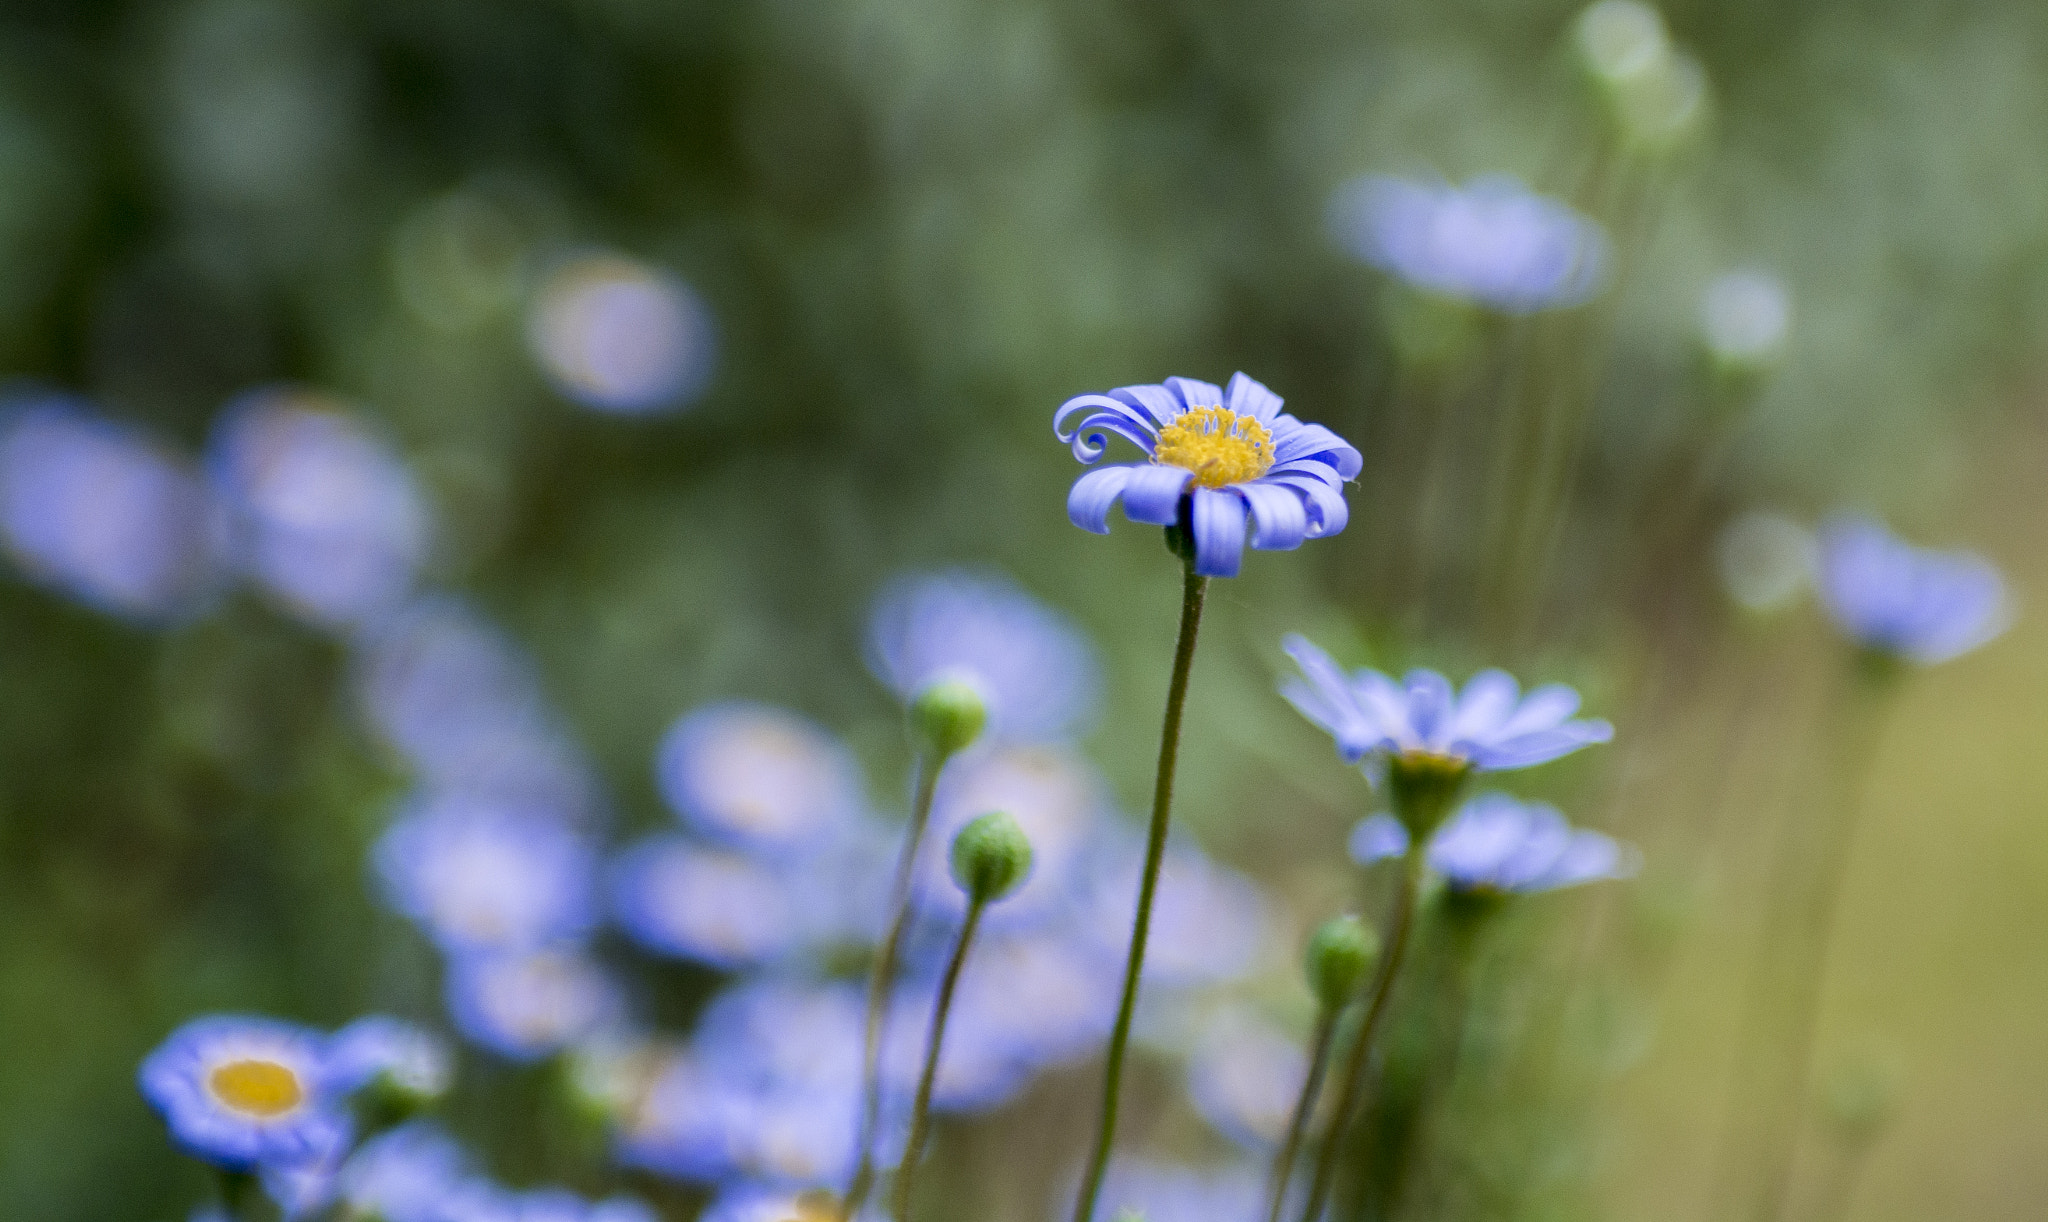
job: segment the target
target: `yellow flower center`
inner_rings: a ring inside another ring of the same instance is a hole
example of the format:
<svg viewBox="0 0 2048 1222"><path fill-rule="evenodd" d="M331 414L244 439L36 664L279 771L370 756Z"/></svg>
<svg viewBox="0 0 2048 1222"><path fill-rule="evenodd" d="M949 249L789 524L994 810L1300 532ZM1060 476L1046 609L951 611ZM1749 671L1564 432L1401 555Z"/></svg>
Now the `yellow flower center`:
<svg viewBox="0 0 2048 1222"><path fill-rule="evenodd" d="M1154 453L1154 462L1181 467L1195 473L1193 482L1204 487L1215 488L1256 479L1273 466L1274 452L1271 433L1257 418L1218 406L1189 408L1162 429Z"/></svg>
<svg viewBox="0 0 2048 1222"><path fill-rule="evenodd" d="M213 1070L208 1079L210 1090L217 1099L232 1109L265 1118L276 1117L295 1109L304 1096L297 1075L284 1065L265 1060L241 1060L223 1064Z"/></svg>

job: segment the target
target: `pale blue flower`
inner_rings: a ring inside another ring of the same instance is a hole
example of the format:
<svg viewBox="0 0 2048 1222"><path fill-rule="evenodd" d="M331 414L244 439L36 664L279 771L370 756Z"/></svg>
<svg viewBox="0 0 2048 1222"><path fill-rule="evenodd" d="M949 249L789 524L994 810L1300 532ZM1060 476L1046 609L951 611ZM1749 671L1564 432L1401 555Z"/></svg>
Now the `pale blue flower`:
<svg viewBox="0 0 2048 1222"><path fill-rule="evenodd" d="M1284 682L1281 693L1303 715L1333 736L1343 759L1355 764L1370 754L1423 755L1463 762L1484 772L1538 765L1611 738L1612 728L1605 720L1573 720L1580 703L1577 693L1562 684L1549 684L1523 695L1514 679L1501 670L1484 670L1473 676L1459 694L1443 676L1430 670L1413 670L1399 683L1375 670L1361 669L1348 677L1324 652L1300 636L1288 636L1283 645L1304 676Z"/></svg>
<svg viewBox="0 0 2048 1222"><path fill-rule="evenodd" d="M535 1061L620 1023L626 1009L619 988L595 962L568 949L525 952L476 952L458 956L449 962L444 994L451 1019L464 1038L512 1061Z"/></svg>
<svg viewBox="0 0 2048 1222"><path fill-rule="evenodd" d="M1923 550L1900 540L1874 519L1843 515L1824 525L1819 538L1818 585L1823 605L1839 628L1862 647L1923 664L1939 663L1972 650L2001 634L2012 618L2004 581L1995 567L1971 552Z"/></svg>
<svg viewBox="0 0 2048 1222"><path fill-rule="evenodd" d="M1143 973L1145 982L1172 987L1217 984L1246 976L1266 944L1271 922L1268 902L1254 882L1215 862L1191 843L1174 841L1166 848L1154 901ZM1128 944L1130 914L1139 888L1143 847L1135 836L1125 835L1100 847L1087 886L1087 929L1104 953L1119 954Z"/></svg>
<svg viewBox="0 0 2048 1222"><path fill-rule="evenodd" d="M629 849L611 869L609 887L613 911L620 927L638 944L658 954L691 960L727 970L770 962L802 948L818 930L815 918L821 914L814 895L791 878L787 867L778 869L736 853L695 844L679 834L652 837Z"/></svg>
<svg viewBox="0 0 2048 1222"><path fill-rule="evenodd" d="M571 258L549 271L534 294L526 328L530 350L560 394L584 406L609 414L638 417L677 409L702 396L716 368L716 339L711 313L693 289L666 272L615 254L595 252Z"/></svg>
<svg viewBox="0 0 2048 1222"><path fill-rule="evenodd" d="M704 706L680 718L663 737L656 760L656 780L666 801L691 829L737 848L786 858L811 851L841 832L864 812L861 775L851 755L838 740L809 720L777 708L743 701Z"/></svg>
<svg viewBox="0 0 2048 1222"><path fill-rule="evenodd" d="M631 1198L617 1197L592 1203L564 1188L552 1187L515 1191L481 1179L473 1179L452 1191L435 1217L437 1222L659 1222L656 1214L644 1204Z"/></svg>
<svg viewBox="0 0 2048 1222"><path fill-rule="evenodd" d="M1524 893L1552 890L1598 880L1633 876L1640 862L1634 849L1596 831L1572 828L1556 808L1545 803L1524 801L1503 793L1488 792L1468 800L1431 835L1425 861L1455 892ZM1407 831L1388 815L1375 815L1361 822L1351 835L1352 855L1360 864L1404 855L1408 845Z"/></svg>
<svg viewBox="0 0 2048 1222"><path fill-rule="evenodd" d="M1358 451L1329 430L1281 412L1282 399L1240 371L1226 389L1183 377L1072 397L1055 412L1055 434L1084 464L1099 461L1112 434L1139 446L1147 461L1101 468L1083 475L1071 488L1067 511L1074 524L1093 533L1107 533L1109 509L1121 498L1129 521L1164 526L1181 525L1192 534L1194 572L1211 578L1236 576L1247 537L1255 550L1292 550L1304 541L1341 532L1349 518L1341 485L1357 476L1363 462Z"/></svg>
<svg viewBox="0 0 2048 1222"><path fill-rule="evenodd" d="M339 627L360 625L399 606L426 557L430 531L428 508L408 469L388 442L338 404L310 392L270 388L246 393L231 404L216 428L209 455L216 482L235 516L238 560L244 569L288 608L315 623Z"/></svg>
<svg viewBox="0 0 2048 1222"><path fill-rule="evenodd" d="M870 669L906 703L939 676L966 676L987 702L990 738L1042 742L1067 736L1092 713L1099 695L1099 673L1093 649L1078 627L1001 576L956 570L898 578L879 595L869 621L867 652Z"/></svg>
<svg viewBox="0 0 2048 1222"><path fill-rule="evenodd" d="M918 863L919 903L922 910L957 921L965 912L966 896L949 876L948 855L953 837L973 819L989 811L1006 811L1016 820L1033 846L1033 868L1017 889L984 913L984 929L991 931L1036 927L1069 911L1113 818L1106 784L1090 764L1070 749L1047 746L1002 746L950 763L939 778L927 833Z"/></svg>
<svg viewBox="0 0 2048 1222"><path fill-rule="evenodd" d="M1348 841L1349 854L1357 864L1366 865L1403 856L1408 849L1409 837L1406 827L1393 815L1381 811L1363 819L1354 827Z"/></svg>
<svg viewBox="0 0 2048 1222"><path fill-rule="evenodd" d="M1241 1145L1254 1149L1274 1148L1282 1141L1308 1067L1300 1042L1243 1009L1229 1009L1209 1018L1196 1040L1185 1071L1189 1096L1198 1113L1222 1134Z"/></svg>
<svg viewBox="0 0 2048 1222"><path fill-rule="evenodd" d="M1349 252L1418 288L1516 314L1583 303L1602 287L1610 258L1608 241L1598 225L1561 202L1534 193L1510 175L1480 176L1461 187L1446 182L1368 175L1344 184L1333 197L1329 219L1337 241Z"/></svg>
<svg viewBox="0 0 2048 1222"><path fill-rule="evenodd" d="M454 1074L453 1056L445 1040L417 1025L386 1015L372 1015L354 1020L331 1037L326 1051L330 1078L337 1090L353 1093L381 1081L414 1100L432 1100L446 1093Z"/></svg>
<svg viewBox="0 0 2048 1222"><path fill-rule="evenodd" d="M414 1121L365 1141L344 1163L335 1180L336 1194L352 1216L378 1219L382 1222L441 1222L440 1207L472 1174L469 1157L456 1141L430 1122Z"/></svg>
<svg viewBox="0 0 2048 1222"><path fill-rule="evenodd" d="M225 522L216 498L197 474L144 435L91 414L68 399L50 396L16 402L0 424L0 543L30 577L100 611L149 624L180 618L199 610L220 587L225 567Z"/></svg>
<svg viewBox="0 0 2048 1222"><path fill-rule="evenodd" d="M312 1164L331 1157L348 1142L352 1126L341 1095L331 1087L325 1056L326 1041L318 1032L270 1018L216 1014L192 1020L173 1033L144 1060L139 1070L140 1091L164 1120L175 1142L192 1156L231 1170L252 1170L267 1164Z"/></svg>
<svg viewBox="0 0 2048 1222"><path fill-rule="evenodd" d="M1209 1170L1121 1156L1110 1163L1103 1182L1100 1199L1103 1217L1114 1218L1122 1211L1131 1211L1148 1222L1253 1222L1265 1216L1262 1171L1246 1166Z"/></svg>
<svg viewBox="0 0 2048 1222"><path fill-rule="evenodd" d="M597 916L594 892L595 855L586 841L557 818L460 794L421 799L376 842L374 860L385 898L396 911L416 921L437 944L449 952L526 949L578 938L594 926Z"/></svg>

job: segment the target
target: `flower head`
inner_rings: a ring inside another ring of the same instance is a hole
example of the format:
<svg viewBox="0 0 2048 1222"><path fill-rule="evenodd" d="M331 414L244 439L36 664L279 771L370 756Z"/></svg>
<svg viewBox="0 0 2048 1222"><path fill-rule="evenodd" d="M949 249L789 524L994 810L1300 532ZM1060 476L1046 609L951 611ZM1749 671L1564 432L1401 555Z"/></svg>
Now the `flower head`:
<svg viewBox="0 0 2048 1222"><path fill-rule="evenodd" d="M618 1020L625 1007L617 985L591 960L569 951L550 950L526 953L485 952L465 955L450 963L445 984L446 1000L451 1018L463 1035L478 1045L513 1061L534 1061L607 1028Z"/></svg>
<svg viewBox="0 0 2048 1222"><path fill-rule="evenodd" d="M870 670L904 701L910 701L933 680L949 674L966 675L984 695L990 712L990 737L1043 743L1066 735L1090 714L1098 696L1097 662L1089 642L1075 625L999 575L954 571L907 576L890 584L877 599L868 626L867 653Z"/></svg>
<svg viewBox="0 0 2048 1222"><path fill-rule="evenodd" d="M1370 174L1340 187L1331 204L1329 223L1345 250L1419 288L1516 315L1588 301L1603 284L1609 257L1607 240L1598 225L1560 202L1531 192L1513 176L1491 175L1473 179L1464 186Z"/></svg>
<svg viewBox="0 0 2048 1222"><path fill-rule="evenodd" d="M1870 650L1924 664L1940 662L1972 650L1999 635L2009 623L2010 614L2004 581L1992 565L1970 552L1924 550L1902 541L1873 519L1845 515L1828 523L1819 534L1818 588L1824 606L1838 627L1858 644Z"/></svg>
<svg viewBox="0 0 2048 1222"><path fill-rule="evenodd" d="M748 851L786 855L806 851L859 815L863 808L859 771L845 748L828 733L805 718L768 706L733 701L701 708L680 718L664 737L657 756L657 781L667 802L694 830Z"/></svg>
<svg viewBox="0 0 2048 1222"><path fill-rule="evenodd" d="M1348 677L1328 655L1301 636L1289 636L1283 646L1303 674L1282 684L1282 695L1309 720L1333 735L1342 758L1353 764L1372 754L1437 760L1471 770L1494 771L1534 766L1611 738L1613 728L1603 720L1573 718L1581 702L1573 689L1556 683L1523 694L1514 678L1496 669L1475 674L1460 693L1438 672L1417 669L1398 682L1379 672L1363 668Z"/></svg>
<svg viewBox="0 0 2048 1222"><path fill-rule="evenodd" d="M1556 808L1540 802L1526 802L1502 793L1485 793L1470 800L1436 831L1427 850L1428 863L1454 891L1486 893L1528 893L1552 890L1601 879L1628 877L1638 868L1634 850L1599 832L1572 828Z"/></svg>
<svg viewBox="0 0 2048 1222"><path fill-rule="evenodd" d="M1291 550L1307 539L1339 533L1349 519L1340 486L1357 475L1363 463L1357 450L1322 426L1303 422L1281 411L1282 399L1241 372L1224 388L1187 378L1078 396L1064 403L1055 415L1055 434L1085 464L1099 460L1112 433L1144 449L1148 462L1110 466L1082 475L1067 499L1070 519L1082 529L1107 534L1109 510L1120 497L1129 521L1181 528L1190 533L1194 571L1212 577L1236 576L1247 537L1254 550ZM1078 425L1064 425L1078 414Z"/></svg>
<svg viewBox="0 0 2048 1222"><path fill-rule="evenodd" d="M430 1122L414 1121L367 1140L346 1160L336 1178L336 1194L347 1207L345 1216L377 1218L385 1222L439 1222L439 1207L471 1174L468 1156L456 1141Z"/></svg>
<svg viewBox="0 0 2048 1222"><path fill-rule="evenodd" d="M678 834L653 837L628 850L611 871L611 900L620 926L639 944L655 953L701 962L723 970L751 966L777 959L800 947L818 923L808 919L815 911L787 874L730 851L696 845Z"/></svg>
<svg viewBox="0 0 2048 1222"><path fill-rule="evenodd" d="M434 941L449 952L530 948L580 936L596 922L593 888L594 857L585 840L553 817L453 795L429 800L395 823L375 845L375 862L385 895L394 909L418 922Z"/></svg>
<svg viewBox="0 0 2048 1222"><path fill-rule="evenodd" d="M227 1169L248 1170L270 1164L308 1164L328 1158L345 1145L352 1126L339 1094L330 1087L324 1039L316 1032L269 1018L217 1015L193 1020L177 1030L144 1060L138 1076L143 1095L164 1119L175 1141L191 1155Z"/></svg>
<svg viewBox="0 0 2048 1222"><path fill-rule="evenodd" d="M374 1087L417 1103L429 1102L446 1093L454 1073L451 1052L444 1040L418 1026L387 1015L369 1015L353 1021L330 1038L327 1051L330 1078L337 1090L350 1093Z"/></svg>

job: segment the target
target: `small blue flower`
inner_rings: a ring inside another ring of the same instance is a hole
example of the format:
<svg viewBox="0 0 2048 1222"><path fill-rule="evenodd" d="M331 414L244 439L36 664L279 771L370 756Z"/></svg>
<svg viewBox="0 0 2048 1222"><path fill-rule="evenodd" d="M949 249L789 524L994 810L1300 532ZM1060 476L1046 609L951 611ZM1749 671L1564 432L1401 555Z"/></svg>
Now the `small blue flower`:
<svg viewBox="0 0 2048 1222"><path fill-rule="evenodd" d="M1190 842L1173 842L1167 846L1156 892L1143 972L1145 982L1174 987L1228 982L1249 973L1266 942L1270 926L1269 903L1256 885L1241 874L1215 863ZM1124 837L1119 845L1101 847L1084 901L1095 918L1086 924L1103 953L1114 956L1127 946L1129 914L1139 888L1142 848L1135 837Z"/></svg>
<svg viewBox="0 0 2048 1222"><path fill-rule="evenodd" d="M1407 830L1395 816L1382 812L1363 818L1354 828L1348 840L1349 854L1358 865L1366 865L1403 856L1407 852L1409 837Z"/></svg>
<svg viewBox="0 0 2048 1222"><path fill-rule="evenodd" d="M445 796L420 802L381 837L374 849L375 864L385 897L396 911L414 920L444 951L517 950L579 938L595 924L594 854L584 839L552 817L464 796Z"/></svg>
<svg viewBox="0 0 2048 1222"><path fill-rule="evenodd" d="M390 1088L418 1101L432 1101L445 1093L453 1077L453 1060L449 1047L441 1038L411 1023L385 1015L370 1015L353 1021L330 1038L327 1053L330 1080L336 1089L349 1094L381 1082Z"/></svg>
<svg viewBox="0 0 2048 1222"><path fill-rule="evenodd" d="M733 852L696 845L679 834L652 837L628 850L610 871L612 908L621 928L637 943L658 954L691 960L726 970L761 964L786 956L807 943L818 908L788 874Z"/></svg>
<svg viewBox="0 0 2048 1222"><path fill-rule="evenodd" d="M214 434L210 462L217 484L236 516L239 564L291 610L317 624L340 627L362 624L399 606L427 553L430 525L426 503L405 464L384 440L337 404L309 392L271 388L246 393L229 406Z"/></svg>
<svg viewBox="0 0 2048 1222"><path fill-rule="evenodd" d="M1107 534L1109 510L1120 497L1129 521L1163 526L1184 525L1192 534L1194 570L1205 577L1236 576L1250 525L1250 545L1257 550L1292 550L1305 540L1339 533L1349 519L1341 485L1357 476L1363 463L1358 451L1329 430L1282 412L1282 399L1240 371L1226 389L1181 377L1071 398L1055 412L1055 433L1085 465L1099 461L1112 433L1142 448L1148 461L1102 468L1083 475L1072 487L1068 501L1069 520L1086 531ZM1081 420L1069 430L1064 423L1078 414Z"/></svg>
<svg viewBox="0 0 2048 1222"><path fill-rule="evenodd" d="M1330 223L1338 242L1351 254L1419 288L1515 314L1583 303L1601 289L1609 261L1609 245L1599 226L1562 203L1534 193L1510 175L1476 177L1462 188L1446 182L1368 175L1341 186L1331 202Z"/></svg>
<svg viewBox="0 0 2048 1222"><path fill-rule="evenodd" d="M987 701L990 738L1032 742L1050 741L1067 735L1090 715L1099 695L1098 664L1088 640L1075 625L1000 576L956 570L898 578L879 595L869 622L867 650L870 669L906 703L940 675L966 675Z"/></svg>
<svg viewBox="0 0 2048 1222"><path fill-rule="evenodd" d="M331 1157L348 1142L352 1126L340 1096L329 1084L324 1039L319 1033L274 1019L217 1014L193 1020L177 1030L143 1061L138 1075L142 1094L164 1119L176 1143L192 1156L228 1169L251 1170L266 1164L311 1164Z"/></svg>
<svg viewBox="0 0 2048 1222"><path fill-rule="evenodd" d="M1638 868L1634 850L1597 831L1573 829L1556 808L1540 802L1526 802L1502 793L1484 793L1467 802L1433 834L1427 853L1428 863L1454 891L1490 893L1531 893L1562 888L1596 880L1629 877Z"/></svg>
<svg viewBox="0 0 2048 1222"><path fill-rule="evenodd" d="M1573 720L1580 698L1571 688L1554 683L1523 695L1514 679L1500 670L1479 671L1458 694L1441 674L1427 670L1412 670L1400 684L1375 670L1362 669L1347 677L1324 652L1300 636L1289 636L1283 646L1305 677L1283 683L1282 695L1309 720L1333 735L1342 758L1356 764L1370 754L1419 755L1460 762L1480 771L1516 769L1541 764L1612 737L1612 727L1603 720Z"/></svg>
<svg viewBox="0 0 2048 1222"><path fill-rule="evenodd" d="M1865 648L1924 664L1939 663L1974 649L1999 635L2011 621L2005 585L1997 569L1975 554L1919 549L1897 538L1873 519L1846 515L1830 521L1819 534L1818 587L1824 607L1843 632Z"/></svg>
<svg viewBox="0 0 2048 1222"><path fill-rule="evenodd" d="M725 1188L700 1216L698 1222L838 1222L840 1216L838 1202L827 1193L800 1193L785 1187L740 1183ZM861 1215L863 1222L878 1222L884 1216L879 1206L871 1204Z"/></svg>
<svg viewBox="0 0 2048 1222"><path fill-rule="evenodd" d="M430 1122L414 1121L367 1140L348 1159L336 1177L337 1197L348 1206L344 1216L379 1219L383 1222L440 1222L440 1206L471 1174L469 1157L458 1143Z"/></svg>
<svg viewBox="0 0 2048 1222"><path fill-rule="evenodd" d="M538 1060L616 1024L624 1013L623 999L616 984L591 960L566 950L518 953L471 953L450 961L445 985L446 1003L453 1023L467 1039L509 1060L527 1062Z"/></svg>
<svg viewBox="0 0 2048 1222"><path fill-rule="evenodd" d="M805 718L768 706L732 701L700 708L679 719L665 735L656 757L657 784L671 807L692 829L744 850L788 857L814 849L864 812L861 775L849 752L835 738Z"/></svg>
<svg viewBox="0 0 2048 1222"><path fill-rule="evenodd" d="M1283 1139L1308 1066L1300 1042L1245 1011L1232 1008L1209 1019L1196 1042L1187 1067L1188 1095L1201 1116L1229 1139L1252 1149L1276 1148Z"/></svg>

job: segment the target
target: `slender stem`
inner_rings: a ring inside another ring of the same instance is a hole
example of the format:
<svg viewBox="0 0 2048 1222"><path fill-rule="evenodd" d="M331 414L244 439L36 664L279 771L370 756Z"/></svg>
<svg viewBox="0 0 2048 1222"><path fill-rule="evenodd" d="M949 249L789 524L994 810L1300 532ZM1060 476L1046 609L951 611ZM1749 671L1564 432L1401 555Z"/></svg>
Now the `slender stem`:
<svg viewBox="0 0 2048 1222"><path fill-rule="evenodd" d="M960 935L943 977L934 1008L925 1058L914 1102L909 1140L895 1178L893 1193L893 1216L900 1222L907 1218L912 1196L914 1173L929 1130L929 1110L947 1022L958 979L968 954L985 906L985 901L975 900L970 903Z"/></svg>
<svg viewBox="0 0 2048 1222"><path fill-rule="evenodd" d="M254 1206L260 1195L260 1187L257 1175L249 1171L220 1169L218 1176L224 1214L235 1222L253 1222L255 1215Z"/></svg>
<svg viewBox="0 0 2048 1222"><path fill-rule="evenodd" d="M1307 1073L1284 1140L1276 1156L1272 1169L1268 1222L1279 1222L1297 1153L1317 1100L1326 1070L1340 1008L1325 1007L1319 1013L1310 1043L1310 1054Z"/></svg>
<svg viewBox="0 0 2048 1222"><path fill-rule="evenodd" d="M880 1061L889 1002L912 909L912 891L916 863L933 803L937 780L945 759L930 752L919 755L911 814L893 878L890 907L894 916L870 976L864 1029L863 1096L857 1164L841 1213L842 1222L855 1218L873 1188L874 1170L872 1149L879 1120L881 1095Z"/></svg>
<svg viewBox="0 0 2048 1222"><path fill-rule="evenodd" d="M1328 1199L1340 1150L1363 1085L1371 1047L1409 943L1416 898L1422 872L1425 848L1421 837L1415 837L1404 860L1402 879L1395 898L1387 940L1387 951L1370 984L1364 1017L1346 1058L1336 1103L1329 1117L1316 1158L1310 1192L1300 1222L1317 1222Z"/></svg>
<svg viewBox="0 0 2048 1222"><path fill-rule="evenodd" d="M1148 839L1120 1004L1106 1054L1102 1107L1097 1137L1072 1215L1076 1222L1091 1222L1113 1144L1120 1093L1123 1062L1130 1031L1149 930L1151 911L1167 837L1180 729L1201 612L1208 579L1197 574L1190 559L1185 572L1179 632L1166 706Z"/></svg>

